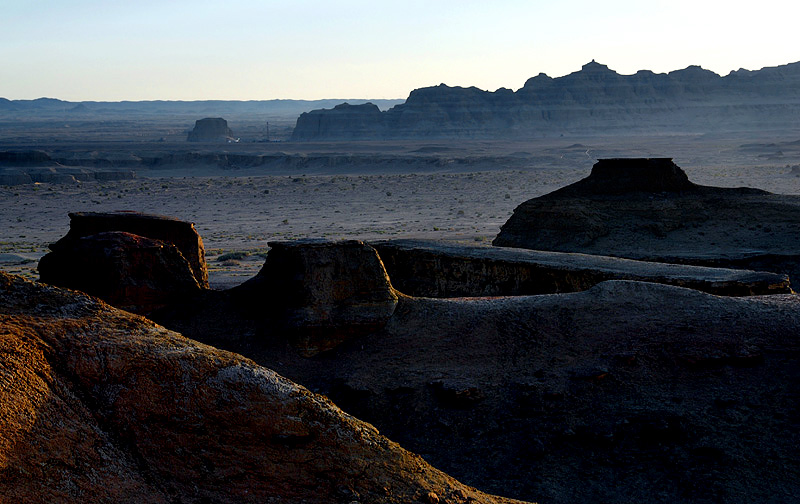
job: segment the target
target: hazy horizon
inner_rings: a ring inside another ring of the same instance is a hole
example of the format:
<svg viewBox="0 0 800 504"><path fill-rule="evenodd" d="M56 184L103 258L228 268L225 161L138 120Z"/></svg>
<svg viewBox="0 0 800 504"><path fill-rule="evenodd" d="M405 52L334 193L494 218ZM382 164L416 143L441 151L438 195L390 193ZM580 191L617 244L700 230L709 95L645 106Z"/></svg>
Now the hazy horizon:
<svg viewBox="0 0 800 504"><path fill-rule="evenodd" d="M528 78L543 73L556 78L576 71L593 59L626 76L642 69L662 74L696 64L723 76L740 68L755 70L799 61L793 25L800 14L800 4L770 0L759 3L758 8L693 1L647 2L620 0L599 4L584 0L547 4L509 0L487 4L475 1L335 2L301 1L289 3L271 1L235 0L223 4L208 2L129 2L89 0L44 0L35 2L4 2L0 30L0 44L4 49L4 63L0 69L0 96L13 100L48 97L71 101L170 101L298 99L404 99L412 89L443 84L493 90L503 87L518 90Z"/></svg>

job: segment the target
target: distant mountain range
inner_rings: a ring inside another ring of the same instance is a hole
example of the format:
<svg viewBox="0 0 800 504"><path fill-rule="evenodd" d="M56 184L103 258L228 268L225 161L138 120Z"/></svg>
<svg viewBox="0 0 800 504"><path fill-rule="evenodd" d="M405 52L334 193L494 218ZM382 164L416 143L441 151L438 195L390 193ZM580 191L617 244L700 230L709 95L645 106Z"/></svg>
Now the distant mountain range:
<svg viewBox="0 0 800 504"><path fill-rule="evenodd" d="M753 71L739 70L722 77L697 65L660 75L644 69L633 75L622 75L593 60L576 72L556 79L543 74L529 79L517 92L504 88L491 92L472 87L467 88L442 85L413 90L405 102L383 112L374 104L342 103L330 109L320 109L300 114L291 140L330 140L420 138L518 138L567 134L702 132L800 129L800 62Z"/></svg>

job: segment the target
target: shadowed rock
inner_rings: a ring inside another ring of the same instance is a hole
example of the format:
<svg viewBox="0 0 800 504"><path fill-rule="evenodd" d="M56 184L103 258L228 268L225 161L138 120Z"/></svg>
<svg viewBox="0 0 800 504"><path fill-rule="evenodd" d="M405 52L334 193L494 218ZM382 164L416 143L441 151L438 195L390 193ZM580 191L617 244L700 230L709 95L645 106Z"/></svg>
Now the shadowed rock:
<svg viewBox="0 0 800 504"><path fill-rule="evenodd" d="M543 196L529 200L518 206L492 243L497 246L614 256L653 261L748 269L789 274L791 281L800 281L800 201L797 196L778 195L752 188L721 188L695 185L688 181L683 171L666 159L599 160L588 178Z"/></svg>
<svg viewBox="0 0 800 504"><path fill-rule="evenodd" d="M788 277L780 274L649 262L583 254L449 245L445 243L419 240L389 240L370 243L377 250L394 286L406 295L429 297L498 296L543 294L586 290L602 281L616 279L647 281L682 286L719 295L731 295L735 296L791 292Z"/></svg>
<svg viewBox="0 0 800 504"><path fill-rule="evenodd" d="M75 239L107 231L121 231L169 243L174 244L189 264L197 283L203 288L208 288L208 273L203 243L193 224L170 217L132 212L76 212L69 213L70 221L70 230L56 245L62 246Z"/></svg>
<svg viewBox="0 0 800 504"><path fill-rule="evenodd" d="M38 267L41 281L53 285L79 290L100 298L116 307L137 313L145 314L165 306L179 298L198 293L201 289L188 263L178 249L173 244L119 231L109 231L57 242L51 246L52 250L40 260Z"/></svg>
<svg viewBox="0 0 800 504"><path fill-rule="evenodd" d="M391 316L398 299L377 252L371 247L358 240L335 241L313 240L269 242L271 249L263 267L256 277L236 289L237 295L246 295L254 304L259 305L290 333L294 344L303 355L310 356L335 347L344 341L381 329Z"/></svg>
<svg viewBox="0 0 800 504"><path fill-rule="evenodd" d="M196 121L194 128L188 134L187 140L191 142L224 142L232 138L232 132L228 126L227 121L222 118L205 118Z"/></svg>
<svg viewBox="0 0 800 504"><path fill-rule="evenodd" d="M0 448L0 495L8 502L104 502L335 503L357 501L375 503L446 502L509 503L513 501L487 495L462 484L380 435L374 427L347 415L326 399L243 357L194 342L143 319L120 311L84 295L28 282L0 272Z"/></svg>

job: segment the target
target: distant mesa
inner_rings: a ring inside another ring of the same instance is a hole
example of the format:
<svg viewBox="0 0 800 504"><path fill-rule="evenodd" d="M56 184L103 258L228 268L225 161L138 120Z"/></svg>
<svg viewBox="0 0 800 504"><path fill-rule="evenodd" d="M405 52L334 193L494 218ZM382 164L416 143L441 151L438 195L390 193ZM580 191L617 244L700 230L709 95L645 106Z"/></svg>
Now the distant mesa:
<svg viewBox="0 0 800 504"><path fill-rule="evenodd" d="M723 77L697 66L662 74L644 70L631 75L622 75L593 60L574 73L556 78L541 74L527 80L522 88L515 91L504 88L491 92L472 87L452 87L442 84L412 91L405 102L382 112L376 106L343 104L330 109L311 110L298 117L292 137L295 141L408 138L525 138L566 134L619 133L629 131L699 133L769 128L800 129L800 62L753 71L737 71Z"/></svg>
<svg viewBox="0 0 800 504"><path fill-rule="evenodd" d="M194 142L238 142L238 139L234 138L226 120L222 118L205 118L196 121L194 128L188 133L187 141Z"/></svg>

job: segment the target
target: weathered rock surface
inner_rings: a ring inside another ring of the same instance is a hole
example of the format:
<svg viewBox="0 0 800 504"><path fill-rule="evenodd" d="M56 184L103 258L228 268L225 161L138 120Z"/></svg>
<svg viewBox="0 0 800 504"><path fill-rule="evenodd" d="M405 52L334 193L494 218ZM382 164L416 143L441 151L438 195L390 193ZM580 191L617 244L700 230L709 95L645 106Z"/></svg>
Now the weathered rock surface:
<svg viewBox="0 0 800 504"><path fill-rule="evenodd" d="M622 160L600 160L587 178L546 195L526 201L517 207L493 242L495 246L605 255L652 261L765 271L788 274L792 283L800 281L800 197L774 194L752 188L721 188L695 185L688 181L682 170L666 159L626 159Z"/></svg>
<svg viewBox="0 0 800 504"><path fill-rule="evenodd" d="M194 128L189 133L187 137L187 141L194 142L224 142L232 139L232 132L228 126L227 121L222 118L205 118L196 121Z"/></svg>
<svg viewBox="0 0 800 504"><path fill-rule="evenodd" d="M800 467L794 448L800 441L800 419L795 408L800 398L800 299L794 294L726 298L674 286L640 282L608 281L578 293L496 298L425 299L402 296L384 329L352 339L313 359L301 358L275 327L238 313L242 303L225 298L231 293L207 292L215 298L193 305L182 326L192 337L241 352L297 382L327 395L346 411L364 419L464 482L513 497L557 504L579 502L761 502L781 495L792 501L800 496L797 484Z"/></svg>
<svg viewBox="0 0 800 504"><path fill-rule="evenodd" d="M740 296L791 292L788 277L782 274L648 262L584 254L456 245L439 242L418 240L388 240L370 243L378 252L394 287L404 294L423 297L510 296L572 292L585 290L605 280L637 280L681 286L719 295Z"/></svg>
<svg viewBox="0 0 800 504"><path fill-rule="evenodd" d="M52 251L41 259L38 266L41 281L52 285L79 290L100 298L115 306L135 313L146 314L156 309L164 307L180 298L198 293L201 289L188 263L175 245L133 234L119 231L109 231L67 240L63 239L51 246Z"/></svg>
<svg viewBox="0 0 800 504"><path fill-rule="evenodd" d="M0 495L9 502L49 503L54 502L221 502L328 503L351 502L399 503L423 501L497 503L513 501L483 494L460 483L380 435L375 428L346 414L327 400L240 356L197 343L143 319L112 308L84 295L32 283L0 272Z"/></svg>
<svg viewBox="0 0 800 504"><path fill-rule="evenodd" d="M622 132L706 132L756 130L765 128L797 129L800 124L800 62L754 71L739 70L724 77L696 66L663 74L642 70L633 75L620 75L606 66L593 61L574 73L554 79L542 74L530 79L516 92L503 88L490 92L474 88L451 87L444 84L413 90L405 102L384 112L346 114L336 108L316 110L299 115L292 140L316 140L406 138L522 138L541 135Z"/></svg>
<svg viewBox="0 0 800 504"><path fill-rule="evenodd" d="M312 356L335 347L345 341L377 330L383 327L393 312L398 299L377 253L372 247L357 240L336 241L316 240L269 242L271 249L262 269L256 277L236 289L238 296L246 297L290 333L295 346L304 356Z"/></svg>
<svg viewBox="0 0 800 504"><path fill-rule="evenodd" d="M208 273L203 242L192 223L170 217L132 212L75 212L69 213L70 221L70 231L55 245L62 247L79 238L109 231L121 231L172 244L177 248L189 264L197 283L203 288L208 288Z"/></svg>

